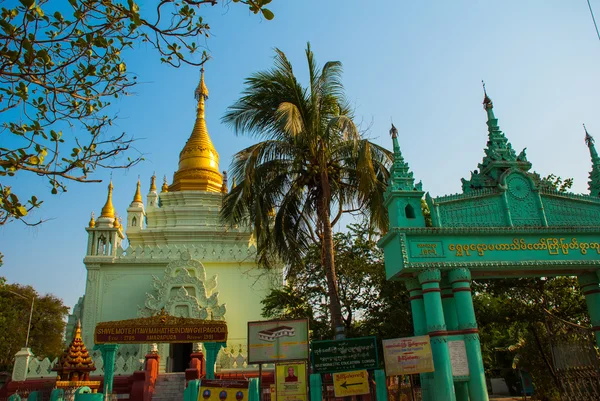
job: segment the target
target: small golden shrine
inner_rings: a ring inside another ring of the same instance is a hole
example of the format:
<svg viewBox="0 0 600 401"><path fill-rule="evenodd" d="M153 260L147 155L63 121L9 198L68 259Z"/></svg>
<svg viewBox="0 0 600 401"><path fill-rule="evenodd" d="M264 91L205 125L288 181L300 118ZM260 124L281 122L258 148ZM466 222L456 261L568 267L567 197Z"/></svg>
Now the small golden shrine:
<svg viewBox="0 0 600 401"><path fill-rule="evenodd" d="M81 323L78 321L73 334L73 339L58 361L55 365L52 370L57 372L56 388L89 386L95 393L100 386L101 381L89 381L89 373L96 370L92 359L83 341L81 334Z"/></svg>

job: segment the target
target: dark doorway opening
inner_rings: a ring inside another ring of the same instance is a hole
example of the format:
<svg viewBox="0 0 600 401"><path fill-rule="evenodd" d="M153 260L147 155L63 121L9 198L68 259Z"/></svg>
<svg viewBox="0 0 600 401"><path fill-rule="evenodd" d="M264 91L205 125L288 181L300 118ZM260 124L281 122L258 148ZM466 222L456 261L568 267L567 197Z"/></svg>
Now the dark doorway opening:
<svg viewBox="0 0 600 401"><path fill-rule="evenodd" d="M170 344L170 358L171 362L170 371L173 372L184 372L189 366L191 352L192 354L193 347L192 343L184 343L180 344Z"/></svg>

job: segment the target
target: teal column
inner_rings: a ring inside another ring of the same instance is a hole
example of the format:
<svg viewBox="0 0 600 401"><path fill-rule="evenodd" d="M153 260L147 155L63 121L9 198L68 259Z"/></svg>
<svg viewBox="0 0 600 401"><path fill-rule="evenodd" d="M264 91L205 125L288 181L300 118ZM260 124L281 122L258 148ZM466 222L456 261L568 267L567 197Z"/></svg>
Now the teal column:
<svg viewBox="0 0 600 401"><path fill-rule="evenodd" d="M427 335L427 327L424 302L420 283L416 278L406 279L405 282L406 287L409 292L414 331L415 336ZM424 401L434 401L434 399L431 385L433 380L433 373L422 373L420 376L422 399Z"/></svg>
<svg viewBox="0 0 600 401"><path fill-rule="evenodd" d="M386 379L385 371L383 369L379 369L374 371L375 382L376 386L376 401L388 401L388 395ZM398 389L400 391L400 385Z"/></svg>
<svg viewBox="0 0 600 401"><path fill-rule="evenodd" d="M469 270L465 268L458 268L450 271L448 276L452 286L458 321L458 328L464 336L464 340L469 368L470 378L468 387L471 401L489 401L486 383L477 324L474 311L470 286L471 280L471 275Z"/></svg>
<svg viewBox="0 0 600 401"><path fill-rule="evenodd" d="M440 283L441 289L441 295L445 321L448 331L450 332L458 330L458 320L454 297L452 290L452 287L447 277L443 277ZM454 388L457 401L469 401L468 385L466 381L454 381Z"/></svg>
<svg viewBox="0 0 600 401"><path fill-rule="evenodd" d="M456 401L453 385L453 379L449 351L447 341L447 334L442 303L440 286L441 274L439 269L427 269L418 274L418 279L421 284L427 324L427 330L430 337L435 371L433 375L434 377L434 401Z"/></svg>
<svg viewBox="0 0 600 401"><path fill-rule="evenodd" d="M101 345L95 345L94 349L102 351L101 352L103 360L104 378L104 386L103 391L106 394L112 394L113 383L114 379L114 375L115 361L116 353L119 347L119 344L105 344Z"/></svg>
<svg viewBox="0 0 600 401"><path fill-rule="evenodd" d="M322 383L321 374L310 374L309 382L310 388L310 401L323 401L322 392Z"/></svg>
<svg viewBox="0 0 600 401"><path fill-rule="evenodd" d="M206 379L214 379L215 377L214 372L215 374L215 366L218 353L223 346L224 348L226 344L223 342L214 342L210 343L203 343L206 350Z"/></svg>
<svg viewBox="0 0 600 401"><path fill-rule="evenodd" d="M600 271L595 272L597 273L588 273L578 276L578 280L582 291L585 297L592 326L592 329L595 334L598 346L600 346L600 292L599 277L598 275Z"/></svg>
<svg viewBox="0 0 600 401"><path fill-rule="evenodd" d="M258 378L250 378L249 380L248 401L260 401L260 395L259 382Z"/></svg>

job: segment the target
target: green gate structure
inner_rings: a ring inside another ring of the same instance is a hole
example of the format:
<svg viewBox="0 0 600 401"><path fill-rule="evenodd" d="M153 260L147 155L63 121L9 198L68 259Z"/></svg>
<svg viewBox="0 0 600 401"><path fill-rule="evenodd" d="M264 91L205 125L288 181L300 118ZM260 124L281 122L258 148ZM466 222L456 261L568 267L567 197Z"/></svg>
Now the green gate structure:
<svg viewBox="0 0 600 401"><path fill-rule="evenodd" d="M600 160L592 137L585 131L585 138L592 160L592 167L589 177L589 196L559 192L533 172L524 150L517 155L499 127L493 111L493 104L486 92L483 104L486 111L489 137L483 160L468 180L462 178L462 194L433 198L427 194L424 199L431 213L431 221L428 225L420 208L424 193L421 182L417 184L400 151L397 129L392 125L390 132L393 140L394 160L385 199L390 221L390 230L378 243L384 250L387 279L404 280L409 291L415 335L430 335L435 372L421 375L423 399L439 401L467 400L476 401L488 400L478 329L472 302L470 283L473 278L543 277L562 275L577 276L585 296L597 342L600 346ZM450 355L450 342L463 340L468 364L468 375L453 376Z"/></svg>

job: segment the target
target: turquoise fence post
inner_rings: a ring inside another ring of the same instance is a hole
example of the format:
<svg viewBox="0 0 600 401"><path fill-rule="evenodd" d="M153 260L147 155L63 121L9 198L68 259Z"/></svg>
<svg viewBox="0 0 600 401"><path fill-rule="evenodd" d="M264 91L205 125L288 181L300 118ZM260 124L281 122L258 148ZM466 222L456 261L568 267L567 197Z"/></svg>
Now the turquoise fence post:
<svg viewBox="0 0 600 401"><path fill-rule="evenodd" d="M439 285L441 278L441 273L439 269L427 269L420 272L418 278L421 285L425 309L425 313L427 324L427 330L431 340L431 344L434 366L435 370L433 376L434 395L433 398L436 401L456 401L454 390L453 379L450 358L447 340L447 334L441 297L441 290Z"/></svg>
<svg viewBox="0 0 600 401"><path fill-rule="evenodd" d="M57 389L53 389L50 396L50 401L63 401L64 399L64 391L65 390L56 388Z"/></svg>
<svg viewBox="0 0 600 401"><path fill-rule="evenodd" d="M100 350L102 355L103 360L104 376L104 386L103 391L107 394L112 394L113 385L114 379L114 369L115 365L116 353L119 347L119 344L104 344L100 345L95 345L94 349Z"/></svg>
<svg viewBox="0 0 600 401"><path fill-rule="evenodd" d="M458 268L450 271L448 276L451 283L457 312L458 324L458 329L463 333L470 375L468 384L470 401L489 401L486 383L477 324L473 306L471 290L470 286L471 280L471 275L469 270L465 268Z"/></svg>
<svg viewBox="0 0 600 401"><path fill-rule="evenodd" d="M214 379L215 365L218 353L221 348L226 346L224 342L214 342L212 343L204 343L204 346L207 352L206 357L206 379Z"/></svg>
<svg viewBox="0 0 600 401"><path fill-rule="evenodd" d="M586 299L586 302L593 330L595 334L597 344L600 348L600 293L599 278L600 270L595 273L589 273L578 276L578 281L582 291Z"/></svg>
<svg viewBox="0 0 600 401"><path fill-rule="evenodd" d="M37 401L41 398L39 396L39 391L34 391L30 392L27 398L27 401Z"/></svg>
<svg viewBox="0 0 600 401"><path fill-rule="evenodd" d="M17 394L15 393L8 397L8 401L21 401L21 397Z"/></svg>
<svg viewBox="0 0 600 401"><path fill-rule="evenodd" d="M198 395L201 381L197 379L188 382L188 384L184 391L184 401L198 401Z"/></svg>
<svg viewBox="0 0 600 401"><path fill-rule="evenodd" d="M259 401L260 397L259 388L259 382L258 378L251 378L249 380L248 401Z"/></svg>
<svg viewBox="0 0 600 401"><path fill-rule="evenodd" d="M310 377L310 383L309 381L310 387L310 401L322 401L322 383L321 374L311 374Z"/></svg>
<svg viewBox="0 0 600 401"><path fill-rule="evenodd" d="M423 297L419 280L412 278L405 280L405 285L408 291L409 291L414 331L415 336L427 335L427 327ZM421 373L420 377L422 400L425 401L434 401L431 387L432 379L432 373Z"/></svg>
<svg viewBox="0 0 600 401"><path fill-rule="evenodd" d="M388 401L388 396L386 378L385 371L381 369L374 371L376 392L376 401Z"/></svg>
<svg viewBox="0 0 600 401"><path fill-rule="evenodd" d="M444 317L447 329L449 331L458 331L458 320L454 297L451 284L447 277L443 277L440 283L441 291L441 295L444 313ZM457 401L469 401L468 385L466 381L454 381L454 386L456 398Z"/></svg>

